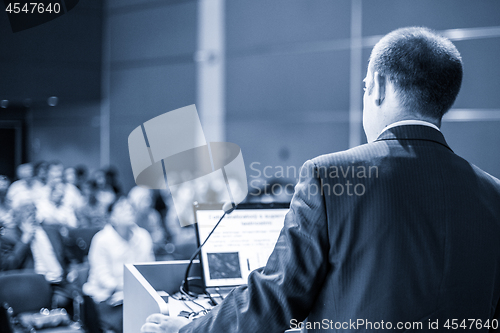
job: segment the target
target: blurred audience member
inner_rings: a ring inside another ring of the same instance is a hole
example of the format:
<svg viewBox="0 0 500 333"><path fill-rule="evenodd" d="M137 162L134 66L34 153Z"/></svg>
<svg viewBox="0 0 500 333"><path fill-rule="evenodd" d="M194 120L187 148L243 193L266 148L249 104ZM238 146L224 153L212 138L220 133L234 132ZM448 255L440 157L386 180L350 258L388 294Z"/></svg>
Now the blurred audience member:
<svg viewBox="0 0 500 333"><path fill-rule="evenodd" d="M76 186L77 180L75 168L71 167L66 167L68 168L64 169L63 178L63 182L67 184L71 184Z"/></svg>
<svg viewBox="0 0 500 333"><path fill-rule="evenodd" d="M112 166L108 166L108 167L104 169L105 174L106 184L112 188L117 197L121 195L122 191L121 186L118 180L118 171L116 167Z"/></svg>
<svg viewBox="0 0 500 333"><path fill-rule="evenodd" d="M41 193L42 185L33 175L33 166L29 163L18 165L17 172L18 180L11 184L6 195L7 195L7 198L11 205L17 206L19 202L23 202L27 200L37 200Z"/></svg>
<svg viewBox="0 0 500 333"><path fill-rule="evenodd" d="M95 172L92 178L95 182L97 187L97 193L96 197L100 204L106 207L115 201L118 195L115 190L107 181L105 170L100 169Z"/></svg>
<svg viewBox="0 0 500 333"><path fill-rule="evenodd" d="M147 231L137 226L135 222L135 216L133 208L127 199L122 198L110 206L110 223L94 236L90 246L89 257L90 270L88 282L83 287L83 292L92 297L97 306L100 317L102 329L119 333L123 331L123 265L127 263L154 261L153 246L151 237Z"/></svg>
<svg viewBox="0 0 500 333"><path fill-rule="evenodd" d="M152 200L152 190L146 189L135 185L130 191L128 195L128 199L135 211L136 217L136 224L140 227L146 229L150 234L152 238L154 246L154 251L157 256L165 254L165 249L166 239L163 226L162 228L162 220L159 212L152 208L153 201Z"/></svg>
<svg viewBox="0 0 500 333"><path fill-rule="evenodd" d="M62 238L57 228L45 225L40 225L35 218L36 212L36 206L32 201L26 200L13 207L13 216L14 224L5 230L1 244L2 260L0 270L27 269L33 269L36 273L44 275L47 281L51 283L54 289L53 307L67 307L71 305L71 296L74 288L66 281L66 271L69 261L64 250Z"/></svg>
<svg viewBox="0 0 500 333"><path fill-rule="evenodd" d="M38 186L43 186L47 183L48 171L48 163L45 161L38 161L34 166L34 170L35 184L36 182Z"/></svg>
<svg viewBox="0 0 500 333"><path fill-rule="evenodd" d="M63 255L59 240L60 235L51 232L56 229L50 229L49 235L41 226L36 219L36 207L33 202L26 200L13 209L13 217L14 225L6 229L2 244L4 253L8 252L8 256L4 256L4 260L2 270L7 270L29 268L35 268L37 272L46 275L47 280L53 282L61 281L63 272L61 263ZM36 236L38 242L34 241ZM36 256L34 252L37 252ZM37 263L35 261L39 259ZM45 263L50 262L50 264Z"/></svg>
<svg viewBox="0 0 500 333"><path fill-rule="evenodd" d="M64 194L63 193L62 205L68 206L74 210L80 208L83 204L83 198L80 192L76 186L70 183L65 183L63 181L64 167L62 163L58 161L54 161L49 163L48 167L47 178L47 182L44 188L44 197L47 198L49 197L53 188L54 184L59 183L64 183L63 190Z"/></svg>
<svg viewBox="0 0 500 333"><path fill-rule="evenodd" d="M12 223L12 218L10 208L10 203L7 197L7 193L10 183L10 181L8 177L4 175L0 175L0 226L8 226Z"/></svg>
<svg viewBox="0 0 500 333"><path fill-rule="evenodd" d="M168 210L168 208L165 203L160 192L160 190L156 189L153 190L152 191L151 189L152 193L153 208L158 211L163 220L166 215ZM164 223L162 223L162 224L165 230L165 228Z"/></svg>
<svg viewBox="0 0 500 333"><path fill-rule="evenodd" d="M62 182L64 167L62 163L59 161L55 160L50 162L49 161L47 168L47 178L46 185L49 186L53 185L54 183L58 183Z"/></svg>
<svg viewBox="0 0 500 333"><path fill-rule="evenodd" d="M181 227L173 201L171 193L169 189L160 190L160 194L166 207L165 226L167 233L166 235L167 243L165 247L166 251L171 257L170 259L180 260L189 259L196 250L197 246L195 230L193 226Z"/></svg>
<svg viewBox="0 0 500 333"><path fill-rule="evenodd" d="M82 192L83 188L84 185L87 181L88 174L88 170L86 166L81 164L75 167L76 183L77 188L81 190Z"/></svg>
<svg viewBox="0 0 500 333"><path fill-rule="evenodd" d="M77 221L74 210L71 206L63 204L63 199L65 199L66 190L68 185L60 182L53 182L49 189L49 194L48 198L41 198L37 203L37 217L38 221L47 224L70 227L74 228L77 227Z"/></svg>
<svg viewBox="0 0 500 333"><path fill-rule="evenodd" d="M5 233L5 226L3 221L0 221L0 271L1 271L4 264L4 254L5 256L4 250L4 246L2 245L3 241L3 237Z"/></svg>
<svg viewBox="0 0 500 333"><path fill-rule="evenodd" d="M23 180L29 179L33 177L33 166L30 164L32 163L26 163L18 166L16 170L16 174L19 180Z"/></svg>
<svg viewBox="0 0 500 333"><path fill-rule="evenodd" d="M95 181L91 180L82 185L82 191L84 199L84 203L82 207L75 211L78 222L78 227L87 228L94 228L94 227L102 229L106 223L107 218L106 214L108 207L103 204L97 199L98 191L97 185Z"/></svg>

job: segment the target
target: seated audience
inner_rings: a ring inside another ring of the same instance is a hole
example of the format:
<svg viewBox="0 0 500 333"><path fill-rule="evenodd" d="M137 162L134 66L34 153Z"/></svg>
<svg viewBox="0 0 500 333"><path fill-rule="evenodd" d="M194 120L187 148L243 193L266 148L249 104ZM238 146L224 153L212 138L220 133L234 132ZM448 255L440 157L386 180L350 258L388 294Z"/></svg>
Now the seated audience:
<svg viewBox="0 0 500 333"><path fill-rule="evenodd" d="M97 199L98 191L97 185L95 181L91 180L82 185L82 191L84 199L84 203L82 207L75 211L76 216L78 221L78 227L85 228L98 228L102 229L106 223L107 219L107 212L108 206L106 206L101 202Z"/></svg>
<svg viewBox="0 0 500 333"><path fill-rule="evenodd" d="M22 202L26 200L36 201L41 195L43 185L38 178L33 176L33 166L29 163L18 165L17 172L17 176L19 179L10 185L7 194L7 199L10 201L11 205L18 205L18 202ZM36 170L40 172L40 167Z"/></svg>
<svg viewBox="0 0 500 333"><path fill-rule="evenodd" d="M110 214L109 223L95 235L91 243L88 259L90 267L88 282L83 287L83 292L92 297L98 309L102 329L106 331L113 331L118 333L123 331L123 265L127 263L154 261L152 238L146 230L136 225L134 210L126 198L121 198L110 206Z"/></svg>
<svg viewBox="0 0 500 333"><path fill-rule="evenodd" d="M80 191L82 191L83 187L83 186L87 181L88 174L88 170L86 166L81 164L75 167L76 182L75 184Z"/></svg>
<svg viewBox="0 0 500 333"><path fill-rule="evenodd" d="M34 173L35 183L38 183L38 185L43 186L47 183L48 171L48 162L42 160L34 164Z"/></svg>
<svg viewBox="0 0 500 333"><path fill-rule="evenodd" d="M44 275L47 281L51 283L54 289L53 307L71 307L71 298L75 289L66 279L66 273L70 263L63 245L63 241L58 229L49 225L39 224L36 219L36 207L33 202L26 200L13 207L13 225L5 230L1 243L1 256L2 260L0 270L33 269L36 273Z"/></svg>
<svg viewBox="0 0 500 333"><path fill-rule="evenodd" d="M3 253L2 238L4 234L6 226L10 225L12 221L11 211L10 206L6 198L6 194L9 186L10 185L10 181L8 177L0 174L0 271L3 264Z"/></svg>
<svg viewBox="0 0 500 333"><path fill-rule="evenodd" d="M105 180L108 187L109 185L113 190L117 197L118 196L122 195L122 189L120 184L118 180L118 171L116 167L113 166L109 166L104 169Z"/></svg>
<svg viewBox="0 0 500 333"><path fill-rule="evenodd" d="M167 243L165 247L167 253L169 254L168 259L181 260L189 259L196 250L197 246L196 235L193 225L181 227L176 210L176 206L174 205L171 193L169 189L160 190L160 195L166 207L165 223Z"/></svg>
<svg viewBox="0 0 500 333"><path fill-rule="evenodd" d="M75 168L71 167L68 167L64 169L63 176L63 183L67 184L71 184L76 186L77 181L76 172Z"/></svg>
<svg viewBox="0 0 500 333"><path fill-rule="evenodd" d="M7 198L7 193L10 183L10 181L8 177L4 175L0 175L0 225L2 226L6 226L10 224L12 220L9 200Z"/></svg>
<svg viewBox="0 0 500 333"><path fill-rule="evenodd" d="M0 271L4 264L3 265L4 259L4 249L3 251L4 246L2 245L3 241L3 237L5 233L5 227L4 222L0 221Z"/></svg>
<svg viewBox="0 0 500 333"><path fill-rule="evenodd" d="M95 182L97 187L97 193L96 197L100 204L107 207L114 202L119 194L111 184L109 184L106 175L105 170L101 169L95 172L92 178Z"/></svg>
<svg viewBox="0 0 500 333"><path fill-rule="evenodd" d="M69 227L77 227L77 220L73 208L69 205L64 205L63 200L65 197L66 184L59 182L53 182L49 189L49 198L41 198L37 203L37 219L41 222L48 224Z"/></svg>
<svg viewBox="0 0 500 333"><path fill-rule="evenodd" d="M62 183L64 184L63 193L64 191L62 205L71 207L73 210L77 209L83 205L83 199L78 188L74 185L70 183L65 183L63 181L63 177L64 167L62 163L58 161L54 161L48 164L47 182L43 189L42 198L49 198L54 184L58 183Z"/></svg>
<svg viewBox="0 0 500 333"><path fill-rule="evenodd" d="M162 221L159 212L152 208L153 201L152 200L152 190L146 189L135 185L130 191L128 195L128 199L135 211L136 217L136 224L140 227L146 229L150 234L152 238L154 246L155 255L164 254L165 238L164 230L162 226Z"/></svg>

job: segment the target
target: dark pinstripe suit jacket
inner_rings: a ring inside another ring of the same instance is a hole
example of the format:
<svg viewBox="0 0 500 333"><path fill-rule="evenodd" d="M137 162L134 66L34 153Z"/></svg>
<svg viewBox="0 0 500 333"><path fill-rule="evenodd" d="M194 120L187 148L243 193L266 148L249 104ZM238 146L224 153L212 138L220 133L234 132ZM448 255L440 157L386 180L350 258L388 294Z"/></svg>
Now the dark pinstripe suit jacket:
<svg viewBox="0 0 500 333"><path fill-rule="evenodd" d="M180 332L282 332L308 316L312 332L339 331L371 331L389 322L394 330L400 322L423 323L415 332L427 331L429 323L438 321L438 331L450 331L443 327L447 319L480 319L484 322L498 315L500 288L500 181L454 154L439 131L426 126L406 125L384 131L375 142L337 153L321 156L305 163L281 234L267 265L251 274L247 286L235 289L224 302L204 317L183 328ZM352 322L361 324L353 327Z"/></svg>

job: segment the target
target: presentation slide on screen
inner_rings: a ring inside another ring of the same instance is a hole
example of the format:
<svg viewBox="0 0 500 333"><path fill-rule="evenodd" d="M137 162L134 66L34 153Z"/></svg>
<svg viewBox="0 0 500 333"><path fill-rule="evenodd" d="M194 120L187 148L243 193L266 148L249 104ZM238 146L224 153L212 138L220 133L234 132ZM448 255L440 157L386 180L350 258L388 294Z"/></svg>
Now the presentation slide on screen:
<svg viewBox="0 0 500 333"><path fill-rule="evenodd" d="M226 216L204 246L201 252L206 287L219 287L246 284L249 273L254 270L265 265L275 245L284 223L284 218L289 209L244 209L237 210ZM203 242L222 215L222 211L197 211L198 230L201 242Z"/></svg>

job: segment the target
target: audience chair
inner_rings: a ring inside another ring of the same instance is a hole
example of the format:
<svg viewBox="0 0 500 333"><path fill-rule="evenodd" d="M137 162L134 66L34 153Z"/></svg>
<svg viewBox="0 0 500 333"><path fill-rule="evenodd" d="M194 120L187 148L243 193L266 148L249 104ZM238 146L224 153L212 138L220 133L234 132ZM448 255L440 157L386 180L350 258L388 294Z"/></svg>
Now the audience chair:
<svg viewBox="0 0 500 333"><path fill-rule="evenodd" d="M0 325L2 332L8 328L10 329L10 333L17 333L12 323L16 316L22 313L37 313L43 308L51 309L52 292L52 288L43 275L34 273L20 272L5 274L0 275L0 311L4 311L0 316ZM71 333L84 332L83 329L70 326L60 327L37 330L37 332L44 333Z"/></svg>

